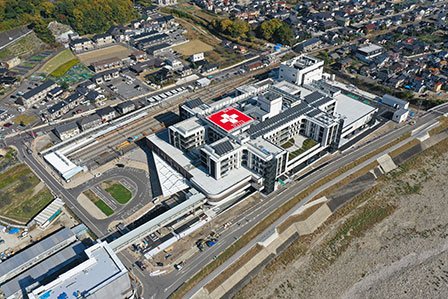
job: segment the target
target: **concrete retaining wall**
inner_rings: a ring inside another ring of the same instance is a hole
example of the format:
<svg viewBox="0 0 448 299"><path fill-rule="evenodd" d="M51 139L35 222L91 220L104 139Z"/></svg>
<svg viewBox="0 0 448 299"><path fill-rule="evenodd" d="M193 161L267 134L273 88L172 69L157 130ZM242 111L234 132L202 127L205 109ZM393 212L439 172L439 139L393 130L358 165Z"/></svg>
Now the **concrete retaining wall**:
<svg viewBox="0 0 448 299"><path fill-rule="evenodd" d="M258 245L262 245L263 249L219 286L209 294L205 288L202 288L192 297L198 299L230 298L243 287L263 268L276 256L280 254L293 242L298 239L300 235L304 235L312 233L332 215L332 211L326 202L307 218L305 220L293 223L280 234L277 231L268 236L263 242L259 242ZM390 171L392 167L403 163L413 156L443 140L448 137L448 132L443 132L426 140L392 159L388 156L381 157L380 167L384 166ZM311 204L300 209L295 215L299 214L314 204Z"/></svg>
<svg viewBox="0 0 448 299"><path fill-rule="evenodd" d="M313 233L327 218L331 216L332 213L330 209L327 204L324 204L320 207L304 221L298 222L294 224L295 227L299 235L305 235Z"/></svg>
<svg viewBox="0 0 448 299"><path fill-rule="evenodd" d="M302 221L293 224L280 234L276 231L271 234L264 242L257 243L263 246L262 250L229 277L219 286L209 294L204 287L192 298L201 299L229 298L243 286L249 282L252 277L262 268L270 262L275 256L280 254L291 244L298 239L300 235L310 234L316 229L332 214L330 209L326 203L325 203L306 219ZM307 210L302 208L302 211Z"/></svg>

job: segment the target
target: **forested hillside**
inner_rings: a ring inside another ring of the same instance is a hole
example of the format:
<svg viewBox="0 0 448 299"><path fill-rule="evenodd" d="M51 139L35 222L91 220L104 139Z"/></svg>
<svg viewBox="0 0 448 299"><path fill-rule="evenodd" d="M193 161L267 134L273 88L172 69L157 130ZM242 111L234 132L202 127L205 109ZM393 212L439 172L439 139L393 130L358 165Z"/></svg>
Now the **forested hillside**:
<svg viewBox="0 0 448 299"><path fill-rule="evenodd" d="M132 0L52 0L0 0L0 31L10 29L20 25L28 24L34 27L35 31L44 41L49 42L53 41L51 35L47 29L47 24L54 20L70 25L80 34L95 33L102 32L108 29L111 25L125 23L137 16L133 6Z"/></svg>

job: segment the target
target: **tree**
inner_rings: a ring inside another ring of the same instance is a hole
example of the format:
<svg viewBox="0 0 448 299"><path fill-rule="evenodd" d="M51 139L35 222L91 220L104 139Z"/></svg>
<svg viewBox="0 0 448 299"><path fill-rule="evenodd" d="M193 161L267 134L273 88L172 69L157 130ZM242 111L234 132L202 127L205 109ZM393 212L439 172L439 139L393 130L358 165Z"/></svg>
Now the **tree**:
<svg viewBox="0 0 448 299"><path fill-rule="evenodd" d="M291 28L285 23L283 23L282 26L281 26L274 32L273 39L275 42L284 44L288 45L292 45L294 40L294 34Z"/></svg>
<svg viewBox="0 0 448 299"><path fill-rule="evenodd" d="M230 28L229 29L230 32L229 32L232 37L245 37L248 32L250 31L250 27L248 23L249 22L243 21L245 20L236 19L232 24Z"/></svg>
<svg viewBox="0 0 448 299"><path fill-rule="evenodd" d="M218 26L218 30L224 33L229 33L229 31L232 25L233 25L233 21L229 19L223 19L219 21Z"/></svg>
<svg viewBox="0 0 448 299"><path fill-rule="evenodd" d="M55 20L71 26L81 34L105 32L112 24L122 24L126 23L137 16L132 0L60 0L56 1L52 0L0 0L0 30L8 29L22 25L30 25L38 31L39 37L43 36L47 41L51 38L44 29L48 23Z"/></svg>
<svg viewBox="0 0 448 299"><path fill-rule="evenodd" d="M275 32L282 26L283 22L280 20L276 19L272 19L272 20L265 21L260 25L258 29L260 37L264 38L266 40L271 40Z"/></svg>

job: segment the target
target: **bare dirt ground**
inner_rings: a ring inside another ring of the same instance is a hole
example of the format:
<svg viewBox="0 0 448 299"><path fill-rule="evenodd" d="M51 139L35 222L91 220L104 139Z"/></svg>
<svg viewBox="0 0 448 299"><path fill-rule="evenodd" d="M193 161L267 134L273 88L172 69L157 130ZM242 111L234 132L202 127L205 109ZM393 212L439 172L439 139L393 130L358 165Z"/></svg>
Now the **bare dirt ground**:
<svg viewBox="0 0 448 299"><path fill-rule="evenodd" d="M115 45L83 53L77 55L81 62L86 65L90 65L91 63L111 58L116 57L122 59L128 57L132 52L131 50L120 44Z"/></svg>
<svg viewBox="0 0 448 299"><path fill-rule="evenodd" d="M386 177L381 178L373 189L357 197L352 203L338 211L330 220L313 235L301 238L269 265L235 296L239 298L448 298L448 185L446 184L448 175L448 141L444 141L413 159Z"/></svg>

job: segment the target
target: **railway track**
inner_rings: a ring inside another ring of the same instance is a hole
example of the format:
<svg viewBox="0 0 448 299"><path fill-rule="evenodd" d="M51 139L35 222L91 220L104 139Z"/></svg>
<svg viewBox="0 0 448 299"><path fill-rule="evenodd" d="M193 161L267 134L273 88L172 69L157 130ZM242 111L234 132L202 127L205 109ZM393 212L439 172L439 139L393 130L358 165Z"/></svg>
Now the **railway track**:
<svg viewBox="0 0 448 299"><path fill-rule="evenodd" d="M147 135L158 131L164 128L164 124L155 119L155 117L169 112L175 112L177 115L178 105L191 98L200 98L206 103L210 103L214 99L223 95L241 85L246 84L254 80L252 77L262 72L253 72L250 76L240 77L236 79L230 80L224 84L214 85L196 92L180 96L172 100L165 109L158 110L106 134L96 138L95 142L80 149L72 153L68 154L68 158L76 163L83 164L87 164L102 155L109 152L119 152L124 150L133 143L126 140L130 137L142 134L140 139ZM168 103L161 103L162 107Z"/></svg>

